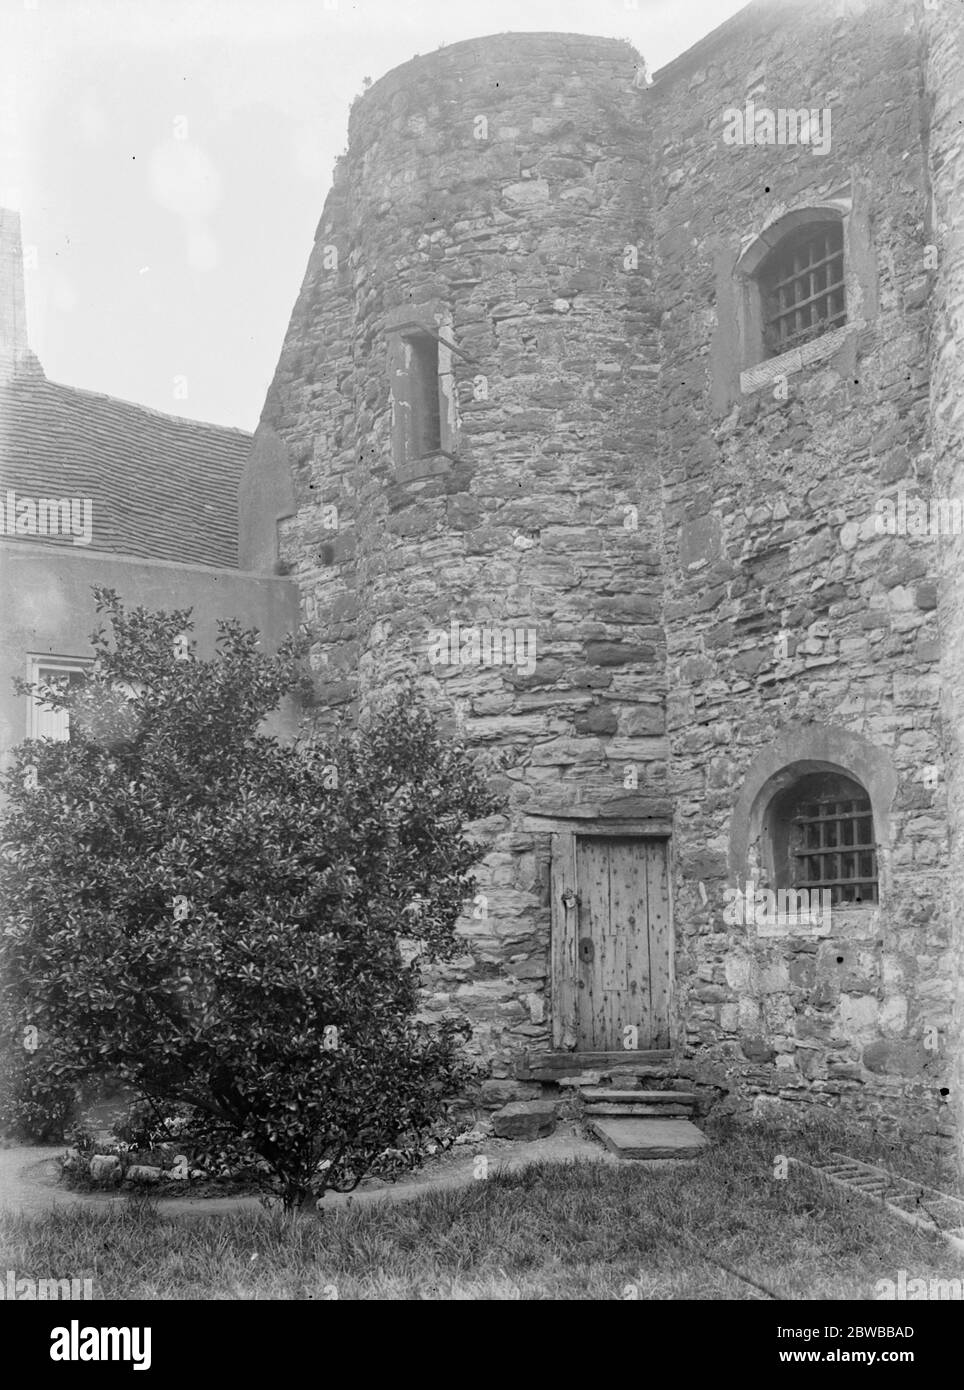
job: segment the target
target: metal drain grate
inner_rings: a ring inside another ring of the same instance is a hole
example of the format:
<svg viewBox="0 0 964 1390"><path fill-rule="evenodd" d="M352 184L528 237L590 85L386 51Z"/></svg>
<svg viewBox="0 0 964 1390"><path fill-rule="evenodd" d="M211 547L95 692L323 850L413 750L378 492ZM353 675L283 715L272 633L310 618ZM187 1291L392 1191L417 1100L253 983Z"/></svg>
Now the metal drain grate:
<svg viewBox="0 0 964 1390"><path fill-rule="evenodd" d="M957 1250L964 1254L964 1198L949 1195L910 1179L898 1176L885 1169L850 1158L843 1154L833 1153L828 1161L817 1163L808 1163L795 1157L789 1161L817 1174L838 1187L881 1202L896 1216L907 1223L943 1237Z"/></svg>

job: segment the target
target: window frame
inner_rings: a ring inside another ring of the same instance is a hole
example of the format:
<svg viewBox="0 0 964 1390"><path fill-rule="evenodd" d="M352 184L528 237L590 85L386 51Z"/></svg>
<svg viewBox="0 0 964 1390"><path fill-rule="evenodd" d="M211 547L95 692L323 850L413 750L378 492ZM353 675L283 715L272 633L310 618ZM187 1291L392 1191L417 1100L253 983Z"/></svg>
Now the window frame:
<svg viewBox="0 0 964 1390"><path fill-rule="evenodd" d="M414 313L411 308L400 307L392 313L386 326L391 413L391 443L395 479L399 481L427 478L447 472L457 455L459 425L453 365L455 355L465 356L452 340L452 316L439 310ZM437 428L431 435L432 448L423 449L418 446L424 441L424 429L412 416L418 405L417 397L425 395L425 380L417 385L417 372L412 370L419 343L432 342L435 356L437 405Z"/></svg>
<svg viewBox="0 0 964 1390"><path fill-rule="evenodd" d="M760 229L744 236L735 261L727 257L727 269L721 266L718 279L720 317L714 344L714 400L720 410L728 410L733 404L807 368L833 358L844 375L856 366L858 355L871 347L874 337L869 333L878 313L878 273L871 222L872 188L865 179L850 181L829 198L800 203L771 217ZM763 337L764 329L758 272L766 258L797 228L831 220L840 220L843 230L846 323L778 356L765 357Z"/></svg>
<svg viewBox="0 0 964 1390"><path fill-rule="evenodd" d="M840 769L804 767L768 798L760 827L763 837L763 862L760 866L773 889L819 891L827 889L832 892L834 910L852 911L875 910L880 906L882 872L879 828L870 791L852 772ZM830 804L859 803L860 809L851 816L831 816L830 821L870 820L872 842L849 845L810 847L809 855L802 843L802 825L808 821L801 808ZM799 871L800 861L824 854L833 854L872 853L871 874L859 874L850 880L835 874L833 883L825 875ZM872 884L872 892L859 900L846 900L838 889L848 882L855 884Z"/></svg>
<svg viewBox="0 0 964 1390"><path fill-rule="evenodd" d="M865 794L862 798L821 796L799 802L797 811L789 816L789 847L791 888L812 892L829 889L833 907L861 907L868 904L876 906L879 900L879 874L872 808L869 796ZM843 896L847 888L869 888L866 896L850 898ZM868 842L857 838L864 828L864 823L869 823L871 838ZM844 860L853 861L857 872L848 875L843 872ZM826 861L835 861L837 873L829 876L825 873ZM862 859L865 855L870 857L870 872L864 875ZM848 845L842 832L846 828L850 828L853 839ZM814 876L812 869L814 859L820 862L820 872ZM808 843L814 830L818 831L817 844ZM831 826L835 843L827 843ZM810 810L813 814L801 815L799 807ZM833 811L823 813L823 807L834 807ZM850 807L845 813L841 807Z"/></svg>
<svg viewBox="0 0 964 1390"><path fill-rule="evenodd" d="M70 741L69 712L52 710L31 693L26 697L28 703L26 725L28 739L50 738L56 741ZM51 682L41 672L70 675L74 673L84 673L90 670L93 664L93 658L48 654L27 653L27 680L31 686ZM44 713L48 716L61 714L65 721L64 732L58 735L41 729L40 722Z"/></svg>
<svg viewBox="0 0 964 1390"><path fill-rule="evenodd" d="M401 334L403 349L403 371L408 380L408 390L404 402L411 414L404 424L406 451L406 462L433 458L442 452L442 433L441 428L442 408L438 336L419 330Z"/></svg>
<svg viewBox="0 0 964 1390"><path fill-rule="evenodd" d="M877 844L878 903L835 910L836 926L844 926L852 940L873 940L888 907L893 889L895 830L893 812L901 782L889 750L863 735L818 722L786 731L764 745L749 762L734 800L730 818L727 863L732 883L742 887L749 883L775 887L771 813L776 798L808 774L821 773L843 776L856 784L870 798Z"/></svg>
<svg viewBox="0 0 964 1390"><path fill-rule="evenodd" d="M815 341L847 323L846 261L842 220L824 219L789 230L762 261L755 275L760 294L763 349L767 361ZM814 321L814 316L826 305L830 312L826 319ZM799 326L788 332L786 321L795 317ZM821 274L825 282L822 286L816 283ZM792 271L787 263L791 257L794 263ZM840 306L834 313L834 299ZM805 291L802 296L796 292L801 288Z"/></svg>

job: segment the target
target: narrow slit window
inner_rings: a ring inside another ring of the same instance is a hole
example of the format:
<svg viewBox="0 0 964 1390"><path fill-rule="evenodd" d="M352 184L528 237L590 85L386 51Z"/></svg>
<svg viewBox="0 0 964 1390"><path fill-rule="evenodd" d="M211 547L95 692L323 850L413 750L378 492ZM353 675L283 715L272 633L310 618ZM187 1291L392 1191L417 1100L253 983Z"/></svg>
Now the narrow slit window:
<svg viewBox="0 0 964 1390"><path fill-rule="evenodd" d="M428 335L419 335L405 339L405 365L409 381L409 438L411 446L411 457L423 457L439 452L441 448L441 418L439 394L439 356L437 339Z"/></svg>

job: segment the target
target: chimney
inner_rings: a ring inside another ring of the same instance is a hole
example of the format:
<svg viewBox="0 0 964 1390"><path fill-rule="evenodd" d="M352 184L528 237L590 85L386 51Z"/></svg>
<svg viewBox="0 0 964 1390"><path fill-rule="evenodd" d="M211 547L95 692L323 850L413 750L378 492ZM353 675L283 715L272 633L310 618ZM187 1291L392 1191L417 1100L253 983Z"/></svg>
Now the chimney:
<svg viewBox="0 0 964 1390"><path fill-rule="evenodd" d="M19 212L0 208L0 379L7 379L25 370L36 371L39 365L28 347L25 305L23 262Z"/></svg>

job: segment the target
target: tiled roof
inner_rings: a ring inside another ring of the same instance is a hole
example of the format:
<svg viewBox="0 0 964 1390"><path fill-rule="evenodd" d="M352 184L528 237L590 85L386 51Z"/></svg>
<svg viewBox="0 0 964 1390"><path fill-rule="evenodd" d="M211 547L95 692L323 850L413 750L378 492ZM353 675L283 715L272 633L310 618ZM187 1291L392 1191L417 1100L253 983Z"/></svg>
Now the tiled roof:
<svg viewBox="0 0 964 1390"><path fill-rule="evenodd" d="M49 382L37 367L0 383L0 502L11 488L21 497L90 498L93 522L91 548L138 557L232 567L237 565L237 503L239 478L251 445L251 436L241 431L166 415L116 398ZM24 536L51 545L73 544L69 538Z"/></svg>

